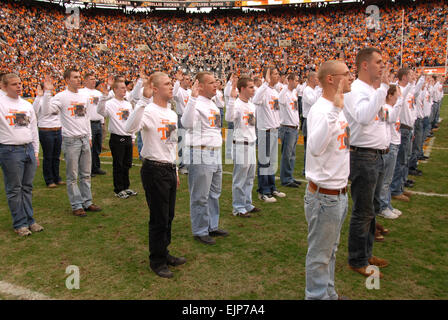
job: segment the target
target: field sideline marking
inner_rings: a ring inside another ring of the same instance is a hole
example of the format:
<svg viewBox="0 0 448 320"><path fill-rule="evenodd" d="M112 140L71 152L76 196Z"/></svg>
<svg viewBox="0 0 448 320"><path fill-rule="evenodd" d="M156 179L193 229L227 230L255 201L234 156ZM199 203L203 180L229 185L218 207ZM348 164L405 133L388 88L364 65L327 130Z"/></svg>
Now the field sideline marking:
<svg viewBox="0 0 448 320"><path fill-rule="evenodd" d="M18 299L25 300L53 300L53 299L45 295L38 292L33 291L20 286L15 285L7 282L1 281L0 282L0 293L11 296L17 297Z"/></svg>

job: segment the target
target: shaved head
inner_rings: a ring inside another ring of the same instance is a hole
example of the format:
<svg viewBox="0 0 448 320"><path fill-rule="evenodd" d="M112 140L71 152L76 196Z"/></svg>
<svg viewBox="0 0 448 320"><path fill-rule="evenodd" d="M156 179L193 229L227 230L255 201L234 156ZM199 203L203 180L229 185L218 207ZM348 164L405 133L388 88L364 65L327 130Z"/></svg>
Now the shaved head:
<svg viewBox="0 0 448 320"><path fill-rule="evenodd" d="M152 83L154 87L159 87L163 77L168 77L168 75L162 72L154 72L149 78Z"/></svg>
<svg viewBox="0 0 448 320"><path fill-rule="evenodd" d="M324 85L327 76L333 74L338 73L338 70L341 69L341 66L345 66L345 63L341 61L337 60L332 60L322 63L321 65L318 72L318 78L321 84Z"/></svg>

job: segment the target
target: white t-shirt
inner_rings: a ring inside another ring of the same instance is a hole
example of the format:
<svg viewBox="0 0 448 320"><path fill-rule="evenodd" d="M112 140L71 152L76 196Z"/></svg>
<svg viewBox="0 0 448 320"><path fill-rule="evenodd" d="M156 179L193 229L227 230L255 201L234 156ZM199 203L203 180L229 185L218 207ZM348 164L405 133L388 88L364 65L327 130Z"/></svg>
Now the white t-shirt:
<svg viewBox="0 0 448 320"><path fill-rule="evenodd" d="M300 126L300 123L298 111L298 98L297 94L296 89L290 90L285 86L279 95L280 119L280 124L290 126Z"/></svg>
<svg viewBox="0 0 448 320"><path fill-rule="evenodd" d="M383 108L388 89L388 85L383 84L377 89L361 80L357 79L352 83L351 92L345 94L344 101L344 113L349 124L351 132L351 145L358 147L377 149L383 150L389 147L389 142L387 139L387 116Z"/></svg>
<svg viewBox="0 0 448 320"><path fill-rule="evenodd" d="M175 85L173 90L174 100L176 104L176 111L178 115L182 115L188 102L189 98L191 94L191 90L189 89L186 90L181 87L179 81L176 81Z"/></svg>
<svg viewBox="0 0 448 320"><path fill-rule="evenodd" d="M204 146L218 148L222 146L221 125L221 118L219 109L212 100L202 96L196 97L198 98L190 97L183 115L181 119L182 124L187 131L185 137L185 146Z"/></svg>
<svg viewBox="0 0 448 320"><path fill-rule="evenodd" d="M225 116L227 122L228 121L234 122L233 141L242 142L246 141L250 143L255 142L256 138L255 125L256 121L255 114L255 106L251 101L245 102L238 98L237 97L236 102L233 98L229 98L229 101Z"/></svg>
<svg viewBox="0 0 448 320"><path fill-rule="evenodd" d="M37 128L37 120L34 109L30 103L22 98L13 99L5 95L0 97L0 143L8 145L22 145L32 143L35 153L39 153L39 140Z"/></svg>
<svg viewBox="0 0 448 320"><path fill-rule="evenodd" d="M87 112L88 98L86 95L79 92L75 93L69 90L65 90L56 94L50 101L48 105L44 103L42 107L43 114L50 114L59 111L61 123L62 123L62 137L75 137L87 135L91 140L91 130L89 114Z"/></svg>
<svg viewBox="0 0 448 320"><path fill-rule="evenodd" d="M78 90L81 94L85 94L88 98L87 111L91 122L92 121L100 121L104 124L104 117L99 114L98 115L97 108L99 100L99 99L102 95L102 93L96 89L83 88Z"/></svg>
<svg viewBox="0 0 448 320"><path fill-rule="evenodd" d="M117 135L124 136L132 136L133 141L136 135L128 133L125 129L126 122L128 121L129 117L133 110L131 103L125 100L120 101L115 98L108 101L104 101L102 96L98 104L98 113L104 117L109 117L109 121L108 128L109 132Z"/></svg>
<svg viewBox="0 0 448 320"><path fill-rule="evenodd" d="M332 102L322 97L320 97L313 106L310 111L307 118L308 134L306 153L306 179L314 182L317 186L329 189L340 189L347 186L350 166L350 155L349 151L350 143L350 132L348 123L341 109L334 106Z"/></svg>
<svg viewBox="0 0 448 320"><path fill-rule="evenodd" d="M267 82L264 82L256 92L252 100L256 107L257 125L257 129L263 130L267 130L277 128L280 126L279 105L278 101L279 93L273 88L269 87Z"/></svg>
<svg viewBox="0 0 448 320"><path fill-rule="evenodd" d="M57 111L51 114L44 114L42 108L41 108L43 104L48 104L51 99L51 92L46 91L43 96L39 96L35 98L33 105L37 118L38 122L38 128L57 128L62 126L60 119L59 112Z"/></svg>
<svg viewBox="0 0 448 320"><path fill-rule="evenodd" d="M143 145L140 155L146 159L159 162L172 163L176 163L177 137L177 115L174 111L170 109L169 105L165 108L149 102L149 99L142 97L137 104L136 107L129 117L125 126L125 130L129 133L133 133L141 130Z"/></svg>
<svg viewBox="0 0 448 320"><path fill-rule="evenodd" d="M307 118L309 112L311 108L320 97L321 95L321 90L316 86L314 89L309 86L306 86L303 91L302 102L302 114L304 118Z"/></svg>

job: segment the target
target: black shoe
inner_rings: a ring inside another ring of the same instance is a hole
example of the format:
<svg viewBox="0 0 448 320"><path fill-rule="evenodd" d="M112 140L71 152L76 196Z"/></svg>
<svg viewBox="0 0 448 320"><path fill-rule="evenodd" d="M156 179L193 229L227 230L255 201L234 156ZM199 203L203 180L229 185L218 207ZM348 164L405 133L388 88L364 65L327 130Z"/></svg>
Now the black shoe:
<svg viewBox="0 0 448 320"><path fill-rule="evenodd" d="M98 171L92 172L92 174L101 175L105 175L106 173L107 172L101 169L96 170Z"/></svg>
<svg viewBox="0 0 448 320"><path fill-rule="evenodd" d="M409 175L416 176L422 176L422 171L421 171L417 169L413 170L409 170Z"/></svg>
<svg viewBox="0 0 448 320"><path fill-rule="evenodd" d="M407 179L407 181L405 182L412 184L416 183L415 182L415 181L411 179Z"/></svg>
<svg viewBox="0 0 448 320"><path fill-rule="evenodd" d="M283 184L281 185L285 187L295 188L299 188L299 185L294 182L289 182L291 183Z"/></svg>
<svg viewBox="0 0 448 320"><path fill-rule="evenodd" d="M226 237L230 234L226 231L221 229L217 229L217 230L209 232L209 235L213 237L221 236L224 237Z"/></svg>
<svg viewBox="0 0 448 320"><path fill-rule="evenodd" d="M165 278L171 278L173 277L173 273L168 269L167 265L163 265L155 268L151 267L150 268L159 276Z"/></svg>
<svg viewBox="0 0 448 320"><path fill-rule="evenodd" d="M97 175L95 173L91 173L91 177L95 177Z"/></svg>
<svg viewBox="0 0 448 320"><path fill-rule="evenodd" d="M414 184L412 183L407 182L403 185L408 188L413 188L414 186Z"/></svg>
<svg viewBox="0 0 448 320"><path fill-rule="evenodd" d="M422 156L417 158L419 159L417 160L427 160L430 158L426 156Z"/></svg>
<svg viewBox="0 0 448 320"><path fill-rule="evenodd" d="M216 244L216 241L214 239L207 235L208 236L194 236L194 239L205 244L212 245Z"/></svg>
<svg viewBox="0 0 448 320"><path fill-rule="evenodd" d="M256 207L255 207L250 211L248 212L251 213L256 213L261 211L261 209Z"/></svg>
<svg viewBox="0 0 448 320"><path fill-rule="evenodd" d="M293 179L293 182L300 186L302 183L302 182L295 179Z"/></svg>
<svg viewBox="0 0 448 320"><path fill-rule="evenodd" d="M182 257L175 257L168 254L167 259L167 265L174 266L178 266L186 263L187 262L186 258Z"/></svg>

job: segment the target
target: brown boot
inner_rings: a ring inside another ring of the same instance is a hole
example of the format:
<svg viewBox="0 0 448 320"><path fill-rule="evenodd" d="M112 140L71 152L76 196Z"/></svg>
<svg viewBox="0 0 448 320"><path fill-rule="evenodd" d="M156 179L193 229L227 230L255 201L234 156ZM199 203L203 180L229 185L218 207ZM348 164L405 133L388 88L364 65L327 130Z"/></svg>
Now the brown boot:
<svg viewBox="0 0 448 320"><path fill-rule="evenodd" d="M371 264L380 267L385 267L389 265L388 261L384 259L373 256L367 261Z"/></svg>
<svg viewBox="0 0 448 320"><path fill-rule="evenodd" d="M403 191L403 195L409 198L411 198L412 193L408 191Z"/></svg>
<svg viewBox="0 0 448 320"><path fill-rule="evenodd" d="M377 223L376 224L376 229L379 230L379 231L383 236L389 234L389 230L383 227L381 224Z"/></svg>
<svg viewBox="0 0 448 320"><path fill-rule="evenodd" d="M393 196L392 195L392 199L401 201L405 202L409 202L411 200L408 197L403 194L399 194L401 195Z"/></svg>
<svg viewBox="0 0 448 320"><path fill-rule="evenodd" d="M361 274L362 275L366 277L367 277L371 276L374 272L373 271L369 272L367 272L367 268L368 266L363 267L359 268L355 268L349 265L349 268L354 271ZM379 272L379 276L381 280L383 277L383 276L382 272Z"/></svg>
<svg viewBox="0 0 448 320"><path fill-rule="evenodd" d="M380 229L376 229L375 233L375 237L374 240L378 242L384 242L385 239L379 230Z"/></svg>

